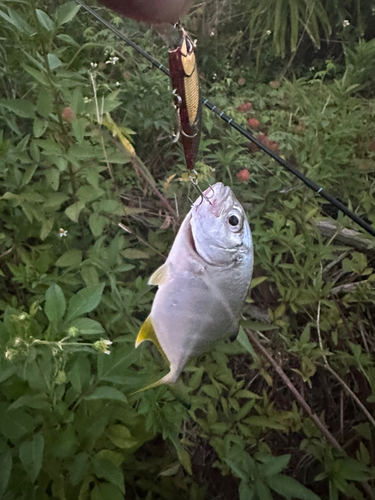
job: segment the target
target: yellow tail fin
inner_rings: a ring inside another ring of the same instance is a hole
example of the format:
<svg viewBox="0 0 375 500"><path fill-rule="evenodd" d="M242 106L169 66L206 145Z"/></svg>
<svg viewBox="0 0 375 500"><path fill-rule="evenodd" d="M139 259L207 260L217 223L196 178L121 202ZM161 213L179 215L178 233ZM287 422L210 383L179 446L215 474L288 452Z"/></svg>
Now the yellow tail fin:
<svg viewBox="0 0 375 500"><path fill-rule="evenodd" d="M131 394L136 394L152 388L154 388L164 384L174 384L178 378L179 374L175 369L171 369L171 371L159 380L155 382L150 384L143 388Z"/></svg>

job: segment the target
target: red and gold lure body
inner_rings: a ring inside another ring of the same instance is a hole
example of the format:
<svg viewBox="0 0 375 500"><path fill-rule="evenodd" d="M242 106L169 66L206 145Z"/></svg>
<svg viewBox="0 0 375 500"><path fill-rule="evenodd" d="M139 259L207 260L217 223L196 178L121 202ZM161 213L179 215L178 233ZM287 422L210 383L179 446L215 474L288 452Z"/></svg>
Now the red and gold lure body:
<svg viewBox="0 0 375 500"><path fill-rule="evenodd" d="M202 123L202 111L198 73L194 51L195 45L191 38L183 28L179 28L181 35L180 45L177 48L169 50L169 63L170 73L175 99L175 104L178 113L180 125L180 137L183 145L187 167L190 171L194 170L195 162L199 147L200 138Z"/></svg>

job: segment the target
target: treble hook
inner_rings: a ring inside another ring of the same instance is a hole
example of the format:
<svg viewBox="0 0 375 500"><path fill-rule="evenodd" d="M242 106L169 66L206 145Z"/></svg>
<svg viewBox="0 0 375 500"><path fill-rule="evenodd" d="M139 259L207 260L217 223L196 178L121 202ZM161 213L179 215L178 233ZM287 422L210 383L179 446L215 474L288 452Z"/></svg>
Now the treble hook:
<svg viewBox="0 0 375 500"><path fill-rule="evenodd" d="M198 191L202 198L202 200L199 205L200 206L203 202L203 200L207 201L210 205L212 205L211 201L209 199L203 192L199 186L198 183L198 173L195 171L197 170L193 170L189 172L189 179L190 181L195 187ZM212 187L210 186L212 191L213 191Z"/></svg>

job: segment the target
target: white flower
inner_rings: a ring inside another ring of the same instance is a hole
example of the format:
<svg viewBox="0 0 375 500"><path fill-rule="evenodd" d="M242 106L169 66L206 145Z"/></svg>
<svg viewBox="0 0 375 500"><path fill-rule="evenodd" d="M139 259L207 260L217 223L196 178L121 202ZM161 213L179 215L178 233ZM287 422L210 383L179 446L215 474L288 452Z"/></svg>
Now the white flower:
<svg viewBox="0 0 375 500"><path fill-rule="evenodd" d="M93 344L93 346L96 350L100 352L108 355L111 354L110 350L106 348L113 344L112 343L110 340L106 339L100 339Z"/></svg>
<svg viewBox="0 0 375 500"><path fill-rule="evenodd" d="M120 86L120 82L117 81L115 84L116 87L119 87Z"/></svg>
<svg viewBox="0 0 375 500"><path fill-rule="evenodd" d="M99 65L97 63L91 62L90 65L92 68L95 68Z"/></svg>
<svg viewBox="0 0 375 500"><path fill-rule="evenodd" d="M343 21L343 26L346 27L350 25L350 21L346 19Z"/></svg>
<svg viewBox="0 0 375 500"><path fill-rule="evenodd" d="M110 56L109 60L106 61L106 64L111 64L115 65L119 60L119 57L115 56L111 57Z"/></svg>
<svg viewBox="0 0 375 500"><path fill-rule="evenodd" d="M67 235L68 231L63 229L64 228L60 228L59 233L60 238L68 236Z"/></svg>
<svg viewBox="0 0 375 500"><path fill-rule="evenodd" d="M266 33L268 36L271 34L271 30L267 30Z"/></svg>

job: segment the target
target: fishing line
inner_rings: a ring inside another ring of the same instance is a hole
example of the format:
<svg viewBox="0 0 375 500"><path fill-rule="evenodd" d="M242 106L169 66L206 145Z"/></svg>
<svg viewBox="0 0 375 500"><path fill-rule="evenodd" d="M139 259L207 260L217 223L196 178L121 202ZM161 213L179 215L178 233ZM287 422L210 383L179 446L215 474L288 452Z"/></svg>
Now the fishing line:
<svg viewBox="0 0 375 500"><path fill-rule="evenodd" d="M209 110L213 112L226 123L236 130L242 135L255 144L264 152L274 159L274 160L299 179L312 190L337 208L360 226L371 235L375 237L375 229L358 216L337 199L312 180L305 175L288 161L282 158L266 146L249 131L244 128L240 125L232 118L218 108L207 99L202 96L202 102ZM155 67L164 73L165 75L170 76L169 70L164 65L160 63L144 50L124 35L95 11L80 0L75 0L77 4L81 5L84 9L96 18L99 22L105 26L146 59Z"/></svg>

